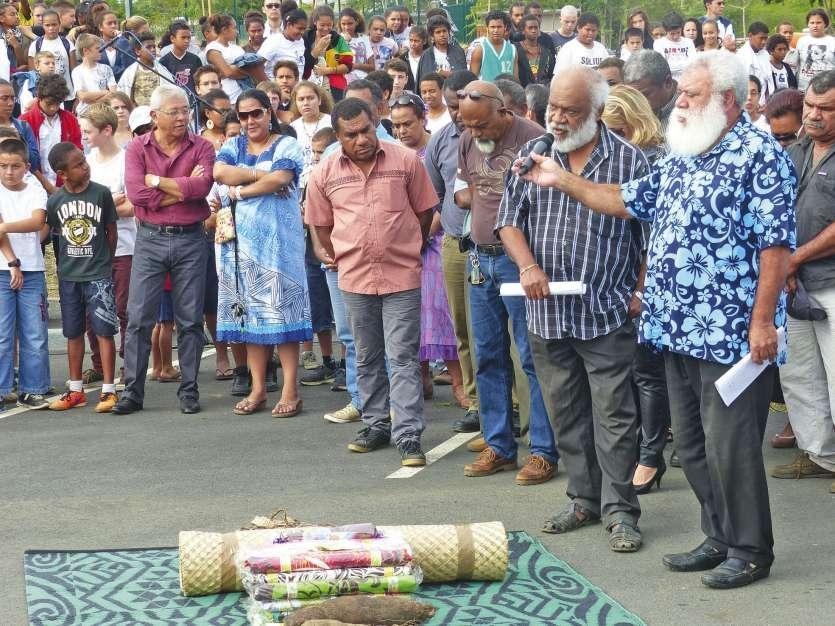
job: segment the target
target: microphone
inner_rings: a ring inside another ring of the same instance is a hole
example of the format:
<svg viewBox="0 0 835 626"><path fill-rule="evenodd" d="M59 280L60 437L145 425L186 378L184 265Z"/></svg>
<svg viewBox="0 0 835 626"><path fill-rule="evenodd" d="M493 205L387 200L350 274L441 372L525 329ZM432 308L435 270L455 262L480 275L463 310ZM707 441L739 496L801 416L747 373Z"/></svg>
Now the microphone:
<svg viewBox="0 0 835 626"><path fill-rule="evenodd" d="M112 39L107 43L106 43L101 46L100 45L99 52L101 53L105 52L106 49L116 44L117 40L119 37L117 36Z"/></svg>
<svg viewBox="0 0 835 626"><path fill-rule="evenodd" d="M531 151L531 154L543 155L550 150L555 140L553 133L547 133L536 140ZM528 173L534 167L535 163L531 156L528 156L519 168L517 175L521 176Z"/></svg>

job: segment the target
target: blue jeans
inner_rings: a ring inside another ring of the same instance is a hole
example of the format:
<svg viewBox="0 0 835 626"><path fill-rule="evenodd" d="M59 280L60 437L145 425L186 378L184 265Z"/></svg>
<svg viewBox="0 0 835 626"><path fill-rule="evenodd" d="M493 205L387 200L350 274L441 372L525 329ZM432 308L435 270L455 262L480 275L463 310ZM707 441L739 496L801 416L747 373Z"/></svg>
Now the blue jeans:
<svg viewBox="0 0 835 626"><path fill-rule="evenodd" d="M24 280L23 287L16 292L9 287L10 271L0 271L0 356L0 400L13 389L14 363L13 358L15 334L19 340L19 393L44 394L48 391L50 380L48 347L46 286L43 272L35 271L23 272Z"/></svg>
<svg viewBox="0 0 835 626"><path fill-rule="evenodd" d="M507 282L519 282L518 268L506 254L494 255L478 254L480 269L485 281L478 285L469 285L470 307L475 349L476 379L483 436L490 447L500 456L511 459L517 458L517 444L512 433L512 398L513 366L510 355L511 345L508 327L510 321L523 370L528 379L530 391L530 426L531 454L541 456L553 464L558 458L554 438L536 374L528 337L525 301L522 297L502 298L499 294L500 284ZM468 277L473 263L468 258Z"/></svg>
<svg viewBox="0 0 835 626"><path fill-rule="evenodd" d="M361 405L357 383L356 350L350 326L347 319L342 293L338 287L338 272L331 270L324 270L330 295L330 299L338 340L343 344L345 353L346 385L353 406L361 411Z"/></svg>

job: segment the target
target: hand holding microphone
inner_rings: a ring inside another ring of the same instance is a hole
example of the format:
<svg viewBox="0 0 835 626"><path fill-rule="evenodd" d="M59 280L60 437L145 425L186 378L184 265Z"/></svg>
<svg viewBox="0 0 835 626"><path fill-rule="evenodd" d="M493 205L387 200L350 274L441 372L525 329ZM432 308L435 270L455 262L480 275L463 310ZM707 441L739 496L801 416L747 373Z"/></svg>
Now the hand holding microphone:
<svg viewBox="0 0 835 626"><path fill-rule="evenodd" d="M513 165L511 169L519 177L543 187L552 187L559 188L560 174L564 172L563 168L553 159L544 155L551 150L555 137L549 133L537 139L528 157L518 159Z"/></svg>

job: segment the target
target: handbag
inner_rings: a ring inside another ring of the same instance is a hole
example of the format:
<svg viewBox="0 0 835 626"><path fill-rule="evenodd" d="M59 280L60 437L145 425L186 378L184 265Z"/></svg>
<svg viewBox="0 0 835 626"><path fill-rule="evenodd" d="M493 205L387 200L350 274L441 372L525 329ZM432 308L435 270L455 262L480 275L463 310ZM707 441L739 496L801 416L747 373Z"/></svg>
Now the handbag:
<svg viewBox="0 0 835 626"><path fill-rule="evenodd" d="M221 208L216 215L215 237L214 241L218 244L227 243L236 239L235 216L236 200L232 200L230 206Z"/></svg>
<svg viewBox="0 0 835 626"><path fill-rule="evenodd" d="M787 301L787 311L788 315L797 320L810 321L824 321L827 317L827 312L808 293L798 277L796 280L796 289L794 293L789 294Z"/></svg>

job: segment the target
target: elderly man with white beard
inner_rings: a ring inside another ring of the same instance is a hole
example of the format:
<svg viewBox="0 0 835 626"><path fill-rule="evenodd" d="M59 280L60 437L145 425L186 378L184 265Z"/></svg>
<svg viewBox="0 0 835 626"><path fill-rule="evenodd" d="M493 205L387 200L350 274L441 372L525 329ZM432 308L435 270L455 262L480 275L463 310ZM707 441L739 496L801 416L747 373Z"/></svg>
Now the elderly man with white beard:
<svg viewBox="0 0 835 626"><path fill-rule="evenodd" d="M544 532L564 533L603 519L609 534L609 548L619 552L636 552L643 542L638 526L640 508L631 478L637 461L636 410L632 388L632 363L636 348L636 332L628 307L638 287L642 255L648 230L638 223L592 212L581 202L558 190L542 188L511 174L495 226L506 249L519 268L526 294L529 342L568 481L569 506L545 523ZM595 183L618 185L646 175L649 165L641 151L607 129L600 119L609 92L604 76L590 68L578 66L564 70L551 84L546 121L555 138L552 155L561 166ZM547 299L548 281L581 281L587 284L586 294ZM519 153L525 157L532 148L532 141Z"/></svg>
<svg viewBox="0 0 835 626"><path fill-rule="evenodd" d="M704 541L692 551L664 556L663 563L673 571L707 571L700 579L710 588L735 588L768 577L774 557L769 501L761 447L771 394L773 368L768 368L727 407L719 396L714 382L747 353L755 363L784 358L778 345L778 329L786 326L784 287L795 238L795 170L788 156L769 135L753 126L741 108L747 96L747 71L733 55L718 50L698 56L680 78L679 95L666 133L671 154L658 161L647 176L622 185L601 185L574 174L552 158L533 157L537 164L524 178L530 185L529 195L543 196L555 188L601 214L650 222L651 230L639 339L664 352L673 426L683 470L700 504ZM523 278L523 284L532 300L547 296L547 276L531 272Z"/></svg>

